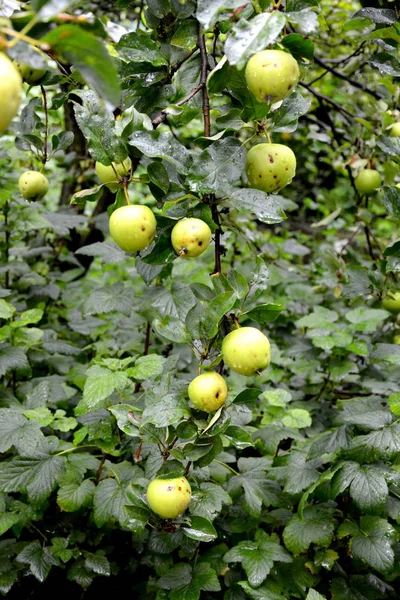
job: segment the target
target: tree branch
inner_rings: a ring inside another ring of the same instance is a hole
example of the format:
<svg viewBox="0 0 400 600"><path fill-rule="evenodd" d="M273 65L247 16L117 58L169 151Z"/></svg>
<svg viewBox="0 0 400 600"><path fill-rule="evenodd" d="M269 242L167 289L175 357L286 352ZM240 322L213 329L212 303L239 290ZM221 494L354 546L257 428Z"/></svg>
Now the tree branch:
<svg viewBox="0 0 400 600"><path fill-rule="evenodd" d="M328 65L325 61L314 55L314 62L325 69L327 71L331 73L335 76L349 83L354 87L360 89L366 93L372 96L376 99L379 100L383 98L383 96L377 92L371 90L363 84L359 82L354 80L349 76Z"/></svg>
<svg viewBox="0 0 400 600"><path fill-rule="evenodd" d="M356 119L356 116L352 113L333 100L327 96L320 93L311 86L302 82L298 84L305 88L311 93L318 99L328 103L332 105L335 109L343 114L352 118L352 119Z"/></svg>

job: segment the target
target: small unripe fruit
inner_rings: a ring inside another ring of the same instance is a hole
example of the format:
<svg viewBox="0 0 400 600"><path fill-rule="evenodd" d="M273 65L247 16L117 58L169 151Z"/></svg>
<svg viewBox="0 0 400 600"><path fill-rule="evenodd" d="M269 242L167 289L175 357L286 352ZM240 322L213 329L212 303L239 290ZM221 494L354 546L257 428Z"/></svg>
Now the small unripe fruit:
<svg viewBox="0 0 400 600"><path fill-rule="evenodd" d="M382 301L382 307L387 310L395 313L400 312L400 291L389 291L387 295Z"/></svg>
<svg viewBox="0 0 400 600"><path fill-rule="evenodd" d="M196 218L185 218L181 220L173 227L171 235L171 242L174 249L177 254L182 257L189 258L197 257L205 251L211 242L212 235L210 227L203 220Z"/></svg>
<svg viewBox="0 0 400 600"><path fill-rule="evenodd" d="M379 172L373 169L365 169L360 172L358 176L355 178L354 183L357 190L361 195L367 195L373 193L376 189L380 187L381 183L381 177Z"/></svg>
<svg viewBox="0 0 400 600"><path fill-rule="evenodd" d="M21 100L22 80L20 75L14 64L12 62L5 54L0 53L0 134L8 128L9 124L16 114Z"/></svg>
<svg viewBox="0 0 400 600"><path fill-rule="evenodd" d="M95 169L97 175L102 183L106 184L107 187L114 193L118 190L119 186L119 179L129 174L131 167L132 163L130 158L128 157L121 163L112 162L112 165L107 166L99 162L96 162Z"/></svg>
<svg viewBox="0 0 400 600"><path fill-rule="evenodd" d="M228 392L227 386L225 381L221 375L215 372L208 372L200 375L193 379L189 385L188 390L189 398L194 405L201 410L207 412L211 412L220 408L225 402L227 398Z"/></svg>
<svg viewBox="0 0 400 600"><path fill-rule="evenodd" d="M391 137L400 137L400 122L398 122L394 124L391 129L390 132Z"/></svg>
<svg viewBox="0 0 400 600"><path fill-rule="evenodd" d="M20 176L18 185L21 193L24 198L30 200L38 200L44 197L48 190L49 186L49 182L47 178L42 173L35 171L26 171Z"/></svg>
<svg viewBox="0 0 400 600"><path fill-rule="evenodd" d="M154 238L156 230L156 220L154 215L149 207L141 205L127 205L116 209L111 215L109 223L109 229L111 237L120 248L126 252L135 252L147 248Z"/></svg>
<svg viewBox="0 0 400 600"><path fill-rule="evenodd" d="M172 479L155 479L150 482L147 489L147 500L150 507L155 513L164 518L172 519L177 517L187 509L191 499L191 488L189 483L184 476Z"/></svg>
<svg viewBox="0 0 400 600"><path fill-rule="evenodd" d="M268 339L262 332L255 328L251 327L242 327L229 333L224 339L222 345L222 354L225 364L236 372L246 376L251 376L264 369L270 364L270 345Z"/></svg>
<svg viewBox="0 0 400 600"><path fill-rule="evenodd" d="M291 54L278 50L265 50L252 56L247 63L245 70L246 83L248 88L256 98L260 102L274 103L287 97L292 91L299 81L300 75L298 64Z"/></svg>
<svg viewBox="0 0 400 600"><path fill-rule="evenodd" d="M262 143L252 147L248 152L246 159L246 172L250 187L258 189L268 193L275 193L279 191L287 185L291 183L296 171L296 158L292 150L287 146L280 144Z"/></svg>
<svg viewBox="0 0 400 600"><path fill-rule="evenodd" d="M15 65L21 75L23 80L30 85L35 85L41 80L42 80L48 69L38 69L31 66L23 62L15 61Z"/></svg>

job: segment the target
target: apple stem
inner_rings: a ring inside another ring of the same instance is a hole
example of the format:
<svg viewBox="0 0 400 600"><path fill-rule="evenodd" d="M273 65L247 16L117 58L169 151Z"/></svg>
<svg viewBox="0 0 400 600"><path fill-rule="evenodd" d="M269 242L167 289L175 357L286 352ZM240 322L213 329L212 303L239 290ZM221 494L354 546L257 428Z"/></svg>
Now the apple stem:
<svg viewBox="0 0 400 600"><path fill-rule="evenodd" d="M268 144L269 142L271 145L272 141L271 143L271 138L268 132L266 131L265 130L265 134L268 140Z"/></svg>
<svg viewBox="0 0 400 600"><path fill-rule="evenodd" d="M129 204L130 206L130 201L126 183L124 183L123 187L126 201L128 206Z"/></svg>

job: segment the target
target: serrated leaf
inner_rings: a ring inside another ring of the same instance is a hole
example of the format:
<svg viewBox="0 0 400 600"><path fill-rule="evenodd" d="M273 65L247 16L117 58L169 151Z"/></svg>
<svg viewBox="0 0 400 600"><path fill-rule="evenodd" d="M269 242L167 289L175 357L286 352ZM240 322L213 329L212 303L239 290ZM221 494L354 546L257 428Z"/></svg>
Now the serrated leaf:
<svg viewBox="0 0 400 600"><path fill-rule="evenodd" d="M276 561L288 563L293 561L286 550L281 546L277 537L273 535L269 536L262 530L257 530L255 536L255 541L246 540L241 542L225 554L224 559L225 562L241 562L248 578L250 584L255 587L259 586L267 577Z"/></svg>
<svg viewBox="0 0 400 600"><path fill-rule="evenodd" d="M94 496L94 519L97 526L100 527L104 525L111 520L116 519L122 526L127 519L127 516L124 510L124 505L129 504L129 499L125 489L113 479L109 478L102 481L97 486Z"/></svg>
<svg viewBox="0 0 400 600"><path fill-rule="evenodd" d="M11 370L22 370L29 369L29 365L25 351L21 348L11 346L7 344L0 344L0 377L1 377Z"/></svg>
<svg viewBox="0 0 400 600"><path fill-rule="evenodd" d="M273 195L269 195L262 191L251 188L246 189L244 188L230 194L229 202L238 209L245 209L249 210L262 222L270 224L282 222L286 217L283 209L279 201L279 196Z"/></svg>
<svg viewBox="0 0 400 600"><path fill-rule="evenodd" d="M0 452L7 452L13 445L23 455L30 455L39 442L43 435L40 429L39 423L30 421L18 411L13 409L0 409Z"/></svg>
<svg viewBox="0 0 400 600"><path fill-rule="evenodd" d="M34 541L29 544L17 555L16 559L20 562L29 564L30 569L32 574L41 582L45 580L49 574L52 566L59 564L57 559L52 554L48 547L43 547L39 541Z"/></svg>
<svg viewBox="0 0 400 600"><path fill-rule="evenodd" d="M220 513L223 505L230 505L232 501L228 493L220 486L210 482L203 482L192 497L189 507L190 513L196 516L199 516L211 521Z"/></svg>
<svg viewBox="0 0 400 600"><path fill-rule="evenodd" d="M28 493L29 498L33 501L38 501L47 497L55 487L58 479L62 474L65 464L65 457L59 456L50 456L45 454L36 458L29 458L17 457L3 463L0 473L0 491L13 492L19 491Z"/></svg>
<svg viewBox="0 0 400 600"><path fill-rule="evenodd" d="M75 254L79 254L89 256L95 256L100 258L106 264L111 264L121 262L126 259L126 255L124 251L117 247L116 244L109 242L97 242L92 244L82 247L76 250Z"/></svg>
<svg viewBox="0 0 400 600"><path fill-rule="evenodd" d="M169 162L181 173L185 173L188 166L191 160L191 157L187 149L174 138L172 134L168 133L161 133L157 131L152 132L142 131L135 131L130 137L130 144L142 152L146 156L152 158L162 158Z"/></svg>
<svg viewBox="0 0 400 600"><path fill-rule="evenodd" d="M286 98L278 110L274 112L273 119L273 127L275 132L288 131L294 131L297 126L297 124L299 117L307 113L311 107L312 99L303 97L302 95L297 92L293 92L288 98Z"/></svg>
<svg viewBox="0 0 400 600"><path fill-rule="evenodd" d="M216 572L205 561L193 566L184 563L180 563L168 570L166 574L161 577L158 582L158 587L165 589L172 590L169 594L170 600L199 600L201 591L218 592L220 588Z"/></svg>
<svg viewBox="0 0 400 600"><path fill-rule="evenodd" d="M113 372L98 365L94 365L87 370L88 377L85 383L82 400L79 403L76 409L76 414L84 414L93 410L103 403L104 400L110 397L115 390L121 390L127 387L132 387L132 383L125 372Z"/></svg>
<svg viewBox="0 0 400 600"><path fill-rule="evenodd" d="M130 316L133 305L133 297L132 290L125 286L120 282L103 287L93 291L89 296L84 305L84 314L89 315L107 313L117 311L127 316Z"/></svg>
<svg viewBox="0 0 400 600"><path fill-rule="evenodd" d="M394 553L391 544L391 540L393 533L392 529L388 522L381 518L367 516L360 519L360 531L353 539L351 545L351 551L354 557L364 560L369 566L380 572L386 572L392 568L394 560Z"/></svg>
<svg viewBox="0 0 400 600"><path fill-rule="evenodd" d="M122 36L116 46L117 50L121 56L123 58L130 63L150 63L155 67L168 66L168 58L162 51L159 43L155 41L146 33L140 30L138 30Z"/></svg>
<svg viewBox="0 0 400 600"><path fill-rule="evenodd" d="M282 304L276 304L269 303L265 304L261 304L254 308L246 312L240 314L239 318L240 320L249 319L258 323L262 325L266 323L273 322L277 319L284 308Z"/></svg>
<svg viewBox="0 0 400 600"><path fill-rule="evenodd" d="M15 307L3 299L0 299L0 318L3 319L9 319L14 314L16 310Z"/></svg>
<svg viewBox="0 0 400 600"><path fill-rule="evenodd" d="M347 462L335 477L333 488L342 492L348 487L351 496L362 511L373 511L380 510L386 501L388 494L388 487L384 476L382 472L372 466L361 466L357 463Z"/></svg>
<svg viewBox="0 0 400 600"><path fill-rule="evenodd" d="M154 354L149 354L151 355L143 356L136 360L135 365L127 370L128 375L137 380L142 381L161 374L163 371L164 364L166 359L160 355Z"/></svg>
<svg viewBox="0 0 400 600"><path fill-rule="evenodd" d="M106 556L102 555L99 551L94 554L90 553L85 554L86 558L85 559L85 566L89 569L100 575L105 576L111 576L111 569L110 564Z"/></svg>
<svg viewBox="0 0 400 600"><path fill-rule="evenodd" d="M289 409L282 419L282 422L285 426L299 429L301 428L310 427L312 423L312 419L310 414L307 410L301 409Z"/></svg>
<svg viewBox="0 0 400 600"><path fill-rule="evenodd" d="M92 480L87 479L80 483L71 483L60 487L57 496L57 502L61 509L67 512L72 512L84 507L88 507L91 505L93 496L95 492L95 485Z"/></svg>
<svg viewBox="0 0 400 600"><path fill-rule="evenodd" d="M332 539L335 526L335 522L332 517L332 509L319 505L317 506L307 507L304 511L302 521L298 515L294 515L286 526L283 533L283 537L286 548L295 555L297 555L307 550L312 543L324 547L328 547Z"/></svg>

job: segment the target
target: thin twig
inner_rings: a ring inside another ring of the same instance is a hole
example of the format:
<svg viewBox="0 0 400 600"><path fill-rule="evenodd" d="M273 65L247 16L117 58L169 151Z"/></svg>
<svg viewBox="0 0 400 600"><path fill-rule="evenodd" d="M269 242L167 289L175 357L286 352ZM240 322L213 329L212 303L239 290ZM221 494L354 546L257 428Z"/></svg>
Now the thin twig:
<svg viewBox="0 0 400 600"><path fill-rule="evenodd" d="M48 108L47 101L47 97L45 89L42 85L40 87L42 95L43 101L43 105L45 117L45 123L44 142L42 162L43 166L46 164L48 156L47 153L48 135L49 131Z"/></svg>
<svg viewBox="0 0 400 600"><path fill-rule="evenodd" d="M151 325L148 321L146 327L145 340L144 345L143 356L147 356L149 352L150 343ZM139 392L141 387L141 383L137 382L135 386L134 392L137 393Z"/></svg>
<svg viewBox="0 0 400 600"><path fill-rule="evenodd" d="M330 66L321 59L314 55L314 62L325 69L332 74L337 77L351 84L352 86L357 88L372 96L376 99L379 100L383 98L383 96L377 92L369 89L368 87L361 83L352 79L351 77L345 74Z"/></svg>
<svg viewBox="0 0 400 600"><path fill-rule="evenodd" d="M352 119L356 119L356 115L355 115L327 96L320 93L311 86L302 82L298 84L305 88L309 91L318 99L328 103L332 105L337 110L343 114L352 118Z"/></svg>
<svg viewBox="0 0 400 600"><path fill-rule="evenodd" d="M204 137L210 137L211 133L210 110L209 99L207 87L207 73L208 67L207 54L204 35L201 34L200 29L199 31L198 44L200 49L201 61L201 75L200 84L202 87L202 91L204 130Z"/></svg>

